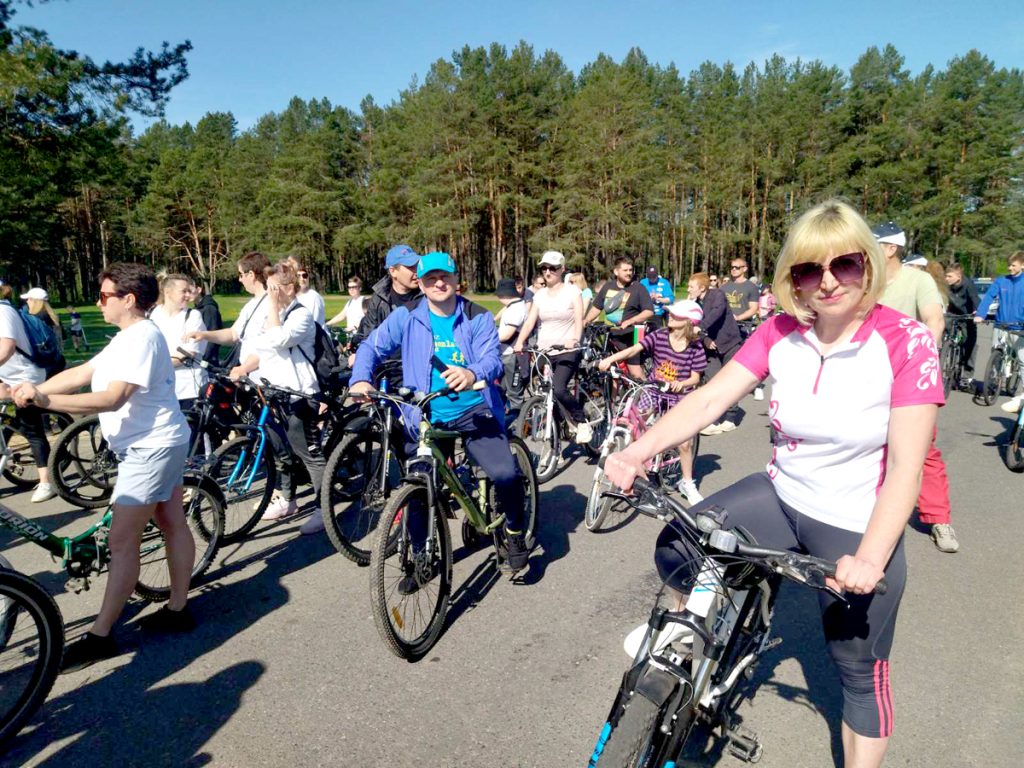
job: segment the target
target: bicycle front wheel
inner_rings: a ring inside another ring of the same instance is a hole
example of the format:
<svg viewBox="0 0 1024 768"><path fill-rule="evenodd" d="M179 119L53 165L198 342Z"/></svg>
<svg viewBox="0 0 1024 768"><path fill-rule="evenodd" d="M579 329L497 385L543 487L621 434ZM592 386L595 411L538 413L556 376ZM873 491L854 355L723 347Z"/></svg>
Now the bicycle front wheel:
<svg viewBox="0 0 1024 768"><path fill-rule="evenodd" d="M371 556L370 598L373 615L380 636L390 651L400 658L416 661L429 651L442 632L449 604L452 573L452 549L447 519L440 505L429 509L427 487L416 484L405 484L396 491L386 506L377 531L377 540ZM434 531L429 540L426 534L427 520L423 519L428 513L433 517Z"/></svg>
<svg viewBox="0 0 1024 768"><path fill-rule="evenodd" d="M98 508L108 504L117 478L117 459L102 436L97 416L89 416L75 422L65 429L52 448L48 466L53 487L61 498L70 503L83 508Z"/></svg>
<svg viewBox="0 0 1024 768"><path fill-rule="evenodd" d="M608 480L602 468L598 466L595 470L593 482L586 508L584 521L588 531L597 532L601 528L615 500L607 497L602 497L603 493L614 490L612 483ZM622 450L626 447L626 438L620 433L616 433L607 444L602 453L601 459Z"/></svg>
<svg viewBox="0 0 1024 768"><path fill-rule="evenodd" d="M195 550L194 561L190 582L190 589L198 586L201 577L212 563L223 540L225 514L220 491L210 478L185 475L183 485L183 502L185 521L193 540ZM166 545L163 533L151 520L144 531L140 548L140 573L134 592L144 600L161 601L170 597L170 581Z"/></svg>
<svg viewBox="0 0 1024 768"><path fill-rule="evenodd" d="M953 386L955 380L958 376L958 368L959 348L957 343L952 339L947 339L940 351L940 366L943 383L944 395L947 399Z"/></svg>
<svg viewBox="0 0 1024 768"><path fill-rule="evenodd" d="M243 436L234 439L219 447L214 455L215 460L210 470L210 475L223 491L225 503L225 527L223 543L233 543L239 541L256 526L269 504L276 485L276 466L269 450L269 445L265 445L262 454L258 450L258 440L253 436Z"/></svg>
<svg viewBox="0 0 1024 768"><path fill-rule="evenodd" d="M1005 466L1012 471L1016 472L1020 472L1024 471L1024 429L1020 418L1019 417L1010 433L1009 441L1001 447L1001 453Z"/></svg>
<svg viewBox="0 0 1024 768"><path fill-rule="evenodd" d="M4 627L0 648L0 746L14 736L42 703L51 690L59 671L64 649L64 626L60 612L50 595L31 578L11 570L0 569L0 626Z"/></svg>
<svg viewBox="0 0 1024 768"><path fill-rule="evenodd" d="M981 390L974 400L986 406L992 405L1003 390L1005 383L1003 378L1004 356L1003 350L997 349L992 352L989 360Z"/></svg>
<svg viewBox="0 0 1024 768"><path fill-rule="evenodd" d="M322 512L328 537L342 555L361 566L369 565L374 533L391 490L398 482L400 471L397 461L385 444L383 432L378 425L368 423L362 430L344 436L328 458L321 493Z"/></svg>
<svg viewBox="0 0 1024 768"><path fill-rule="evenodd" d="M561 442L559 426L555 420L556 409L552 407L549 419L547 396L535 396L525 402L516 421L515 432L521 438L531 455L538 482L542 484L554 477L558 470L561 456Z"/></svg>
<svg viewBox="0 0 1024 768"><path fill-rule="evenodd" d="M659 745L664 737L659 733L657 723L660 711L657 705L638 693L634 693L626 705L616 725L612 730L601 754L599 762L600 768L635 768L652 765Z"/></svg>

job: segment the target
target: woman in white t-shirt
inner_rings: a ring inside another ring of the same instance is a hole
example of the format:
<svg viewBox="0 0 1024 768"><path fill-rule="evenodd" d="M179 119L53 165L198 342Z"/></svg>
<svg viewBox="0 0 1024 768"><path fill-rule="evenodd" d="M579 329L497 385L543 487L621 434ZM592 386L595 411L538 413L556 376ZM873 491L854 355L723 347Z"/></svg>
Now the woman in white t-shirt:
<svg viewBox="0 0 1024 768"><path fill-rule="evenodd" d="M156 325L145 317L158 298L157 280L149 268L139 264L114 263L101 274L99 303L105 321L120 329L105 349L87 363L68 369L42 384L23 383L13 391L18 406L29 404L77 415L98 414L102 434L119 459L117 480L112 494L113 516L108 539L111 561L101 608L89 632L65 652L63 670L71 672L118 653L111 631L138 579L140 547L143 531L152 518L165 536L171 592L167 605L141 621L142 627L158 631L183 632L195 626L186 601L194 557L194 542L183 515L182 478L188 446L188 427L175 398L173 370L166 342ZM92 392L77 394L79 389L91 383Z"/></svg>
<svg viewBox="0 0 1024 768"><path fill-rule="evenodd" d="M310 311L315 322L322 327L326 327L326 313L324 300L320 293L312 288L309 271L304 263L294 256L289 256L286 260L297 278L295 299Z"/></svg>
<svg viewBox="0 0 1024 768"><path fill-rule="evenodd" d="M259 376L272 384L314 395L319 389L313 365L316 328L309 310L297 301L297 280L295 272L287 261L265 270L268 304L268 312L264 325L252 340L253 356L258 358ZM289 446L275 446L282 464L280 494L267 508L262 519L274 520L293 516L298 510L295 494L295 461L301 462L309 472L315 497L318 498L326 461L320 449L317 407L308 400L296 397L284 407L287 420L285 425ZM317 503L311 516L300 529L305 534L324 530L322 515ZM252 358L242 362L246 367L253 363Z"/></svg>
<svg viewBox="0 0 1024 768"><path fill-rule="evenodd" d="M169 350L175 377L175 394L183 413L188 413L208 379L206 371L200 367L184 365L184 355L177 350L182 349L197 358L201 358L208 343L190 338L185 335L206 330L201 314L188 306L192 282L186 275L170 274L161 281L162 302L151 310L150 318L161 331Z"/></svg>
<svg viewBox="0 0 1024 768"><path fill-rule="evenodd" d="M564 255L556 251L548 251L542 257L539 267L546 285L534 293L528 316L519 333L514 349L517 354L521 352L532 331L537 327L537 348L548 350L555 346L577 348L582 335L583 319L583 306L581 292L573 284L563 282ZM566 352L553 352L549 356L552 366L552 385L555 398L572 421L576 442L586 445L592 438L592 429L586 418L579 400L568 391L568 386L578 369L580 354L578 350Z"/></svg>
<svg viewBox="0 0 1024 768"><path fill-rule="evenodd" d="M327 322L328 327L344 324L345 332L350 335L356 332L365 314L364 304L366 297L361 295L362 281L360 277L354 276L347 281L347 287L349 299L342 310L337 315Z"/></svg>

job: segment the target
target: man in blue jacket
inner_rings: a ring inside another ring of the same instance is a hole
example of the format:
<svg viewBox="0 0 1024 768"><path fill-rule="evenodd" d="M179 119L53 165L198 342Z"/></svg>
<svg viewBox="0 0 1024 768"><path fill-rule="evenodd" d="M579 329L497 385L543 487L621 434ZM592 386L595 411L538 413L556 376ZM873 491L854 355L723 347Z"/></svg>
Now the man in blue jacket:
<svg viewBox="0 0 1024 768"><path fill-rule="evenodd" d="M494 317L490 312L456 294L458 281L456 265L448 253L434 252L422 256L416 272L424 300L412 309L397 307L357 350L349 393L355 396L372 391L373 371L396 350L401 349L403 383L407 388L426 393L448 388L459 394L431 401L431 422L461 433L467 453L495 485L498 508L505 516L508 547L507 569L513 573L525 568L529 555L525 542L524 489L505 434L503 398L495 382L504 374ZM404 415L409 442L406 446L407 456L415 452L414 438L421 418L420 409L409 406ZM398 589L404 593L415 591L420 585L408 577ZM426 521L425 510L410 509L410 520ZM478 380L488 383L481 391L472 387Z"/></svg>
<svg viewBox="0 0 1024 768"><path fill-rule="evenodd" d="M1018 330L1024 330L1024 257L1024 251L1017 251L1010 256L1008 264L1009 274L997 278L989 287L975 313L974 322L981 323L986 318L992 301L998 297L999 301L995 321L998 325L1008 325ZM1020 409L1024 396L1017 395L1000 407L1005 411L1011 413L1017 413ZM1024 339L1018 336L1015 348L1019 358L1024 362ZM997 328L993 333L993 346L1001 343L1006 335L1005 331ZM1012 344L1010 352L1015 350Z"/></svg>
<svg viewBox="0 0 1024 768"><path fill-rule="evenodd" d="M646 277L640 281L642 286L647 290L651 298L656 323L660 327L664 326L667 306L675 303L675 295L671 282L660 275L656 266L652 265L646 269Z"/></svg>

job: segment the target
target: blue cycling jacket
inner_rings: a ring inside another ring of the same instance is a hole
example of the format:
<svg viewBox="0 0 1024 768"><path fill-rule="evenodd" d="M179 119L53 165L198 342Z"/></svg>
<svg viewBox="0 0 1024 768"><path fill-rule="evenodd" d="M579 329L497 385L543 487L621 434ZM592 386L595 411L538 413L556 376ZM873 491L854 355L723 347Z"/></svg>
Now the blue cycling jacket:
<svg viewBox="0 0 1024 768"><path fill-rule="evenodd" d="M1009 275L998 277L990 286L983 297L974 315L983 319L987 317L989 307L994 299L998 298L999 303L996 313L996 324L1024 325L1024 272L1016 276Z"/></svg>

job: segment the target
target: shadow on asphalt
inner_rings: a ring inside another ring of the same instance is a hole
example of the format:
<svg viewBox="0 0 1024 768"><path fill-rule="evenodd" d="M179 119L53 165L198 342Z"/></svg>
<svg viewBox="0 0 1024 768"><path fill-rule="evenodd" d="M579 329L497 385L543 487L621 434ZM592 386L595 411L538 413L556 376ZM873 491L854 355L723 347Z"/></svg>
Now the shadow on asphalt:
<svg viewBox="0 0 1024 768"><path fill-rule="evenodd" d="M130 603L114 634L124 655L133 654L131 660L95 678L98 667L74 674L82 680L81 686L49 700L31 721L34 729L15 738L4 758L5 764L22 765L56 742L69 742L38 765L56 767L73 766L149 765L200 766L212 763L212 756L201 748L236 712L246 691L257 683L267 667L257 659L243 660L203 682L160 684L289 602L289 593L280 580L335 553L326 537L301 537L292 532L287 538L232 565L231 570L257 560L267 566L247 580L226 584L217 582L201 587L190 596L190 606L200 626L187 635L147 636L126 620L150 609L144 604ZM224 570L213 570L212 580L224 576Z"/></svg>

